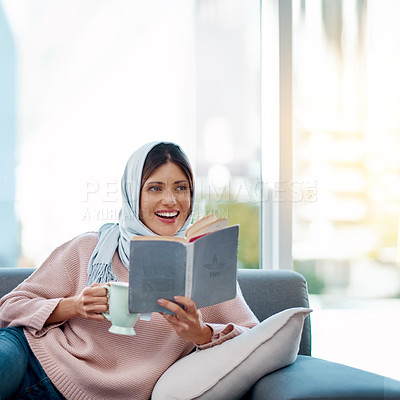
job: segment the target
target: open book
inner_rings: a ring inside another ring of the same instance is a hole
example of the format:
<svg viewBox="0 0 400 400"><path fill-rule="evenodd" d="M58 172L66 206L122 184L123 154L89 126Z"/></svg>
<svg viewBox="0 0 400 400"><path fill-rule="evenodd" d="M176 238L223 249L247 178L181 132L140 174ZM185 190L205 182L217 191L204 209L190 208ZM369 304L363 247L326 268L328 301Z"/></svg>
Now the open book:
<svg viewBox="0 0 400 400"><path fill-rule="evenodd" d="M188 229L184 238L172 236L137 236L132 239L130 247L129 307L130 313L170 312L157 304L157 300L161 298L173 301L174 296L183 295L192 298L198 308L213 305L236 297L237 258L239 225L228 226L226 218L217 219L214 215L209 215L198 221Z"/></svg>

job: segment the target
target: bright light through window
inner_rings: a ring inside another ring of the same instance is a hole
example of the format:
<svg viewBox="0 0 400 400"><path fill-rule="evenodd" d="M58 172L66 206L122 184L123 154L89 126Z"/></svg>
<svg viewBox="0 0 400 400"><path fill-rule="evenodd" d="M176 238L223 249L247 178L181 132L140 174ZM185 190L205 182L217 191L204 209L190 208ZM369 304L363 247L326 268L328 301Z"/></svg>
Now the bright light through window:
<svg viewBox="0 0 400 400"><path fill-rule="evenodd" d="M127 158L140 144L153 140L173 141L181 145L192 161L198 179L196 217L202 212L213 211L228 216L232 223L243 223L243 233L255 226L255 244L240 252L241 266L258 267L258 205L241 187L252 191L259 180L259 36L259 3L255 1L216 2L176 0L126 1L121 2L92 0L78 1L18 1L2 0L0 24L6 35L1 43L5 60L11 68L3 76L11 83L10 75L15 74L14 85L4 97L4 101L15 95L15 116L8 112L9 120L16 123L7 134L10 146L2 139L0 155L15 154L15 158L7 160L9 186L3 188L1 194L8 199L0 207L10 217L0 229L14 239L0 248L0 266L37 266L56 246L85 231L96 230L103 224L117 219L120 206L119 183ZM245 213L230 211L231 198L240 201Z"/></svg>
<svg viewBox="0 0 400 400"><path fill-rule="evenodd" d="M295 269L306 276L313 303L316 308L313 321L313 348L323 357L399 379L397 361L399 354L391 350L398 341L399 327L397 315L400 310L400 261L396 258L400 209L400 113L400 57L397 51L400 41L400 29L397 19L400 3L390 0L380 1L376 0L360 1L347 0L343 1L293 1L294 97L294 179L316 182L316 197L314 202L298 202L293 204L293 253ZM385 345L365 356L365 345L377 337Z"/></svg>

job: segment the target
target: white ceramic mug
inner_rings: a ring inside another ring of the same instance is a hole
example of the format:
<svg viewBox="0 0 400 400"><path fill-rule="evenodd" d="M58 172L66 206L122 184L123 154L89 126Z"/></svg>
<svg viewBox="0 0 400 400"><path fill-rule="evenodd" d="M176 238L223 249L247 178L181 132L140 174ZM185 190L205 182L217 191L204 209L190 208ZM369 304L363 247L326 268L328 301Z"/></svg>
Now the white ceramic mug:
<svg viewBox="0 0 400 400"><path fill-rule="evenodd" d="M102 313L112 324L109 330L109 332L126 335L137 335L133 327L138 320L139 314L130 314L128 308L128 294L129 284L125 282L111 282L110 285L105 285L102 287L106 288L109 294L109 313Z"/></svg>

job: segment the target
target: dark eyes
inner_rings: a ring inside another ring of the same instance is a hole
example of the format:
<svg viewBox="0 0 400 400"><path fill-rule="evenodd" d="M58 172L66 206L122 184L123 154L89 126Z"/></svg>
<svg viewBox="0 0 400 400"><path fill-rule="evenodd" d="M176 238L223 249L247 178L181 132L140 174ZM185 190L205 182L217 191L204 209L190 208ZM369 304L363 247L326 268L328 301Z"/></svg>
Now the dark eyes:
<svg viewBox="0 0 400 400"><path fill-rule="evenodd" d="M155 186L157 185L148 187L149 188L146 190L151 191L155 192L160 191L162 190L160 186Z"/></svg>
<svg viewBox="0 0 400 400"><path fill-rule="evenodd" d="M157 185L152 185L147 188L147 191L152 192L159 192L163 190L161 186ZM184 185L179 185L175 187L175 190L180 191L186 191L189 189L188 186Z"/></svg>

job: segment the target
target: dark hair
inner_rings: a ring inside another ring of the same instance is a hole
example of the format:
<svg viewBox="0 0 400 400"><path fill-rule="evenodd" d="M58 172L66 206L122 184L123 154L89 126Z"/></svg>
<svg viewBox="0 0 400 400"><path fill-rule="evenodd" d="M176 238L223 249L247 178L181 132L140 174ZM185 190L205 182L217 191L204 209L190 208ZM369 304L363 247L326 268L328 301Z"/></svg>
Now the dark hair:
<svg viewBox="0 0 400 400"><path fill-rule="evenodd" d="M191 197L190 214L192 211L193 205L194 183L192 170L189 161L184 153L179 146L173 143L166 142L162 142L153 147L147 155L144 164L142 172L140 193L146 181L154 172L157 169L163 165L170 162L176 164L182 171L188 179Z"/></svg>

